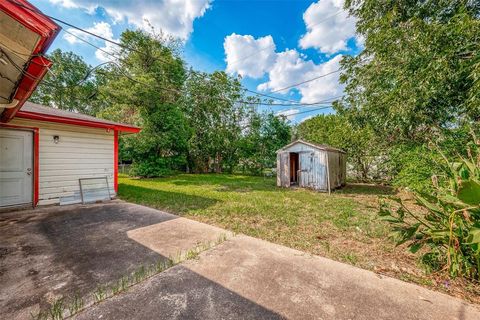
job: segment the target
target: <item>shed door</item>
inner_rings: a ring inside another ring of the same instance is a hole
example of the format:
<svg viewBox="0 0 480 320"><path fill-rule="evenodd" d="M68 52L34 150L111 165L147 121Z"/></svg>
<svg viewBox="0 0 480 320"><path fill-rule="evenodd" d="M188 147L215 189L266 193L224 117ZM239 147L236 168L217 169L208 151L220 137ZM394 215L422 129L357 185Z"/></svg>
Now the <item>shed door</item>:
<svg viewBox="0 0 480 320"><path fill-rule="evenodd" d="M277 156L277 186L288 187L290 186L290 168L289 153L287 152L280 152Z"/></svg>
<svg viewBox="0 0 480 320"><path fill-rule="evenodd" d="M33 133L28 131L5 129L0 129L0 207L32 203L33 199Z"/></svg>
<svg viewBox="0 0 480 320"><path fill-rule="evenodd" d="M313 167L313 152L301 152L299 158L300 169L299 186L304 187L311 187L312 183L314 182L312 169Z"/></svg>

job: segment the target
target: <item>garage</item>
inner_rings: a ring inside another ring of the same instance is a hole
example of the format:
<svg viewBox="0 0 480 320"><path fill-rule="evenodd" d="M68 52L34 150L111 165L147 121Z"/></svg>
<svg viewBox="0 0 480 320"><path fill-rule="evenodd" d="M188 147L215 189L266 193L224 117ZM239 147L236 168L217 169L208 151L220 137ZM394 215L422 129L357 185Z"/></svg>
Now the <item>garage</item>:
<svg viewBox="0 0 480 320"><path fill-rule="evenodd" d="M16 206L30 206L54 204L70 204L82 202L85 191L82 195L81 179L97 179L96 183L105 185L109 197L114 197L117 191L118 167L118 135L140 132L139 128L132 126L101 119L77 113L61 110L26 102L16 114L14 119L7 124L0 124L0 208L8 208Z"/></svg>

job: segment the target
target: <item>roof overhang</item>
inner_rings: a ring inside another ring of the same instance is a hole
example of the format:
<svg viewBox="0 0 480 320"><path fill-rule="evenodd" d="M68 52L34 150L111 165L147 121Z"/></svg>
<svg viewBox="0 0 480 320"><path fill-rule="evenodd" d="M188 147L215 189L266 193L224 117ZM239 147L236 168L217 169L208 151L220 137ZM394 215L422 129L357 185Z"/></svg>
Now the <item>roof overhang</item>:
<svg viewBox="0 0 480 320"><path fill-rule="evenodd" d="M279 153L284 151L296 144L304 144L309 146L315 149L327 151L330 151L342 153L346 153L344 150L325 145L319 145L300 139L298 139L276 151L276 153Z"/></svg>
<svg viewBox="0 0 480 320"><path fill-rule="evenodd" d="M43 56L59 32L60 27L31 4L24 0L6 0L0 2L0 122L10 122L24 103L31 95L46 73L52 62Z"/></svg>
<svg viewBox="0 0 480 320"><path fill-rule="evenodd" d="M100 120L98 121L78 119L59 116L53 115L48 115L40 113L19 110L16 115L16 118L20 118L34 120L51 122L58 123L81 126L95 128L102 128L108 130L114 130L126 133L137 133L141 131L141 128L136 127L122 124L105 123Z"/></svg>

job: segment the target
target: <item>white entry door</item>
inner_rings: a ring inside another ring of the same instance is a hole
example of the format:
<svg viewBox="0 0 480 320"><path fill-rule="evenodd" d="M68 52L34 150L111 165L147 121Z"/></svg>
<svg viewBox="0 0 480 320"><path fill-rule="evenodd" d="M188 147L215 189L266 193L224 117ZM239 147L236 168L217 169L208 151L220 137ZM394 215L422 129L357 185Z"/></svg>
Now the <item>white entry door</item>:
<svg viewBox="0 0 480 320"><path fill-rule="evenodd" d="M33 132L26 131L0 128L0 207L33 203Z"/></svg>

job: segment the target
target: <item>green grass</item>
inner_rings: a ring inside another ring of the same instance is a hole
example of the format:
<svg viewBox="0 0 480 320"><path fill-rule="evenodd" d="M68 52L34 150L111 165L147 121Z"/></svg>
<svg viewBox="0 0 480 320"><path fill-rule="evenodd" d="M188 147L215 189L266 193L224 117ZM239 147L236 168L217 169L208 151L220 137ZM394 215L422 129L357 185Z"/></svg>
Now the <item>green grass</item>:
<svg viewBox="0 0 480 320"><path fill-rule="evenodd" d="M313 253L329 256L345 262L361 264L360 258L351 259L362 255L352 250L348 244L342 243L342 238L349 241L354 240L367 246L373 238L385 238L388 231L386 225L377 220L376 208L378 195L389 193L390 189L363 185L351 186L330 195L303 189L282 189L276 187L274 178L268 178L234 175L220 175L216 174L200 175L182 174L170 178L148 179L135 179L122 176L119 180L119 197L128 201L153 207L215 225L234 231ZM342 248L348 249L347 255Z"/></svg>
<svg viewBox="0 0 480 320"><path fill-rule="evenodd" d="M408 252L404 245L397 247L394 241L388 237L392 227L378 218L379 197L392 194L394 190L388 187L376 185L353 184L329 194L303 189L284 189L276 187L274 178L269 178L235 175L206 174L202 175L181 174L169 178L147 179L138 179L121 176L119 180L119 197L128 201L156 208L196 220L314 254L320 255L404 280L430 287L452 294L477 302L465 288L464 284L460 281L456 284L451 281L451 287L455 286L455 290L448 290L441 286L441 275L433 275L425 271L415 255ZM480 287L473 290L479 293Z"/></svg>

